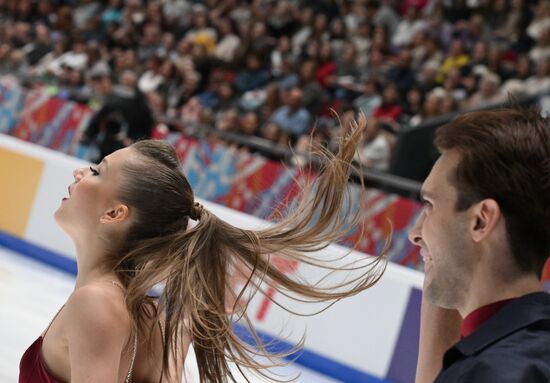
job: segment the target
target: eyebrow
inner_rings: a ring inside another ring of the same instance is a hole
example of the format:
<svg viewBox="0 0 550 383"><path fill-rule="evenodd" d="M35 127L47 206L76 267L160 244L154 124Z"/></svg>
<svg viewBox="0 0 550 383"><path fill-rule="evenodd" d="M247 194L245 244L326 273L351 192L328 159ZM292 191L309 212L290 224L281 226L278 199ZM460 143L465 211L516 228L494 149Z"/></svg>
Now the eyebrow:
<svg viewBox="0 0 550 383"><path fill-rule="evenodd" d="M421 200L425 200L426 198L433 199L435 195L430 192L423 189L420 192L420 194Z"/></svg>
<svg viewBox="0 0 550 383"><path fill-rule="evenodd" d="M106 172L108 171L108 162L106 158L103 158L101 162L98 165L98 166L102 164L103 164Z"/></svg>

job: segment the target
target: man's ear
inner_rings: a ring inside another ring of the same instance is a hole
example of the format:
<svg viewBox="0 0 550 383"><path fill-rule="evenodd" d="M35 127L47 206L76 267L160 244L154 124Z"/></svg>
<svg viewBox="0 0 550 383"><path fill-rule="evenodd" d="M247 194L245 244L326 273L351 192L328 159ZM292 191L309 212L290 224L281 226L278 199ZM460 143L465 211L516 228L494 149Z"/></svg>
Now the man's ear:
<svg viewBox="0 0 550 383"><path fill-rule="evenodd" d="M127 206L122 204L120 204L106 210L100 218L100 223L104 224L121 223L129 218L129 210Z"/></svg>
<svg viewBox="0 0 550 383"><path fill-rule="evenodd" d="M484 199L475 205L473 211L473 221L471 229L471 233L472 239L476 242L480 242L488 236L492 232L493 232L497 225L501 222L502 214L500 207L494 199Z"/></svg>

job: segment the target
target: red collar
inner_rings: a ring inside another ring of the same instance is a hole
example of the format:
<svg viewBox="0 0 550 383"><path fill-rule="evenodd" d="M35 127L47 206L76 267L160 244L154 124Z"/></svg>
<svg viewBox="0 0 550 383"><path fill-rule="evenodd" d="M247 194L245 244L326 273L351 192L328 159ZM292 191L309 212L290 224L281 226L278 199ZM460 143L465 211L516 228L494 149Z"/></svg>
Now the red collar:
<svg viewBox="0 0 550 383"><path fill-rule="evenodd" d="M463 321L461 326L460 333L462 339L468 336L478 329L478 328L501 308L508 303L516 298L512 298L495 302L481 307L475 310L466 316Z"/></svg>

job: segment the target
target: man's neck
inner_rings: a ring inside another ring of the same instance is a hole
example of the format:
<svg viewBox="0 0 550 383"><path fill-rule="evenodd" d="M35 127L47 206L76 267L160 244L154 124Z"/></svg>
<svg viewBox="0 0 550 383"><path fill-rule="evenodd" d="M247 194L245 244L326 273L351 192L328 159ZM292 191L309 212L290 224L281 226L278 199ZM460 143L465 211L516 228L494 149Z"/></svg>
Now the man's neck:
<svg viewBox="0 0 550 383"><path fill-rule="evenodd" d="M517 298L530 293L544 291L544 288L540 280L533 274L524 274L523 276L517 277L512 280L498 282L486 280L477 284L474 282L471 287L464 305L458 308L458 310L463 318L475 310L486 305L496 302L504 300Z"/></svg>

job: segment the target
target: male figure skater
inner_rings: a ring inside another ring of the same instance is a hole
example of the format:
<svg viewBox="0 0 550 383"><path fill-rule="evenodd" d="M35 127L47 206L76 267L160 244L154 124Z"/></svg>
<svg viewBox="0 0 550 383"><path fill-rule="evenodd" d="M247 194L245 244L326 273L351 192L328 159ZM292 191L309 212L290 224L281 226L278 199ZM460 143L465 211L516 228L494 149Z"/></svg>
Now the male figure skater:
<svg viewBox="0 0 550 383"><path fill-rule="evenodd" d="M438 130L434 141L441 155L422 187L422 197L425 207L409 236L410 240L421 248L420 252L425 261L425 272L417 382L466 382L470 383L505 382L550 382L550 295L544 292L540 278L545 262L550 254L550 122L534 111L503 109L464 114Z"/></svg>

